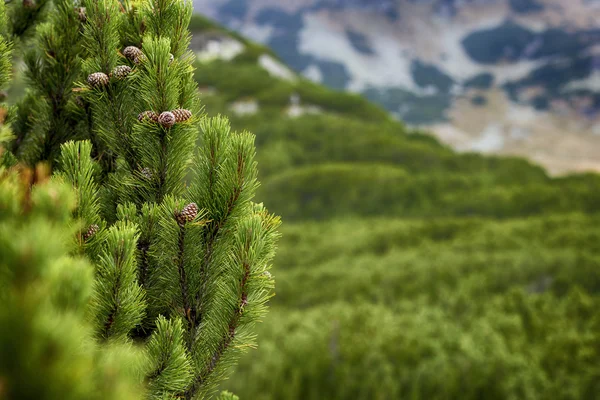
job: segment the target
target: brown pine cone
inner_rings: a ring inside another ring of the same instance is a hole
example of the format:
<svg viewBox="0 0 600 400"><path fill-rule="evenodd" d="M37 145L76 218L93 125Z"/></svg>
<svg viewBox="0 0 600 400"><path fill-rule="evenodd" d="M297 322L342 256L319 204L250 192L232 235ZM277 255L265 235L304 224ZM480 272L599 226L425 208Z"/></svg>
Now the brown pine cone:
<svg viewBox="0 0 600 400"><path fill-rule="evenodd" d="M81 22L85 22L87 21L86 8L84 7L75 7L74 10L78 18Z"/></svg>
<svg viewBox="0 0 600 400"><path fill-rule="evenodd" d="M191 111L184 109L179 108L171 111L175 117L175 121L178 122L182 122L188 120L192 115Z"/></svg>
<svg viewBox="0 0 600 400"><path fill-rule="evenodd" d="M123 79L127 77L131 72L132 71L131 67L130 67L126 65L119 65L114 68L111 73L111 76L116 78L119 79Z"/></svg>
<svg viewBox="0 0 600 400"><path fill-rule="evenodd" d="M86 232L82 236L84 241L86 241L96 234L99 230L99 226L95 224L93 224L89 226Z"/></svg>
<svg viewBox="0 0 600 400"><path fill-rule="evenodd" d="M88 84L94 88L99 88L108 85L109 81L109 78L105 73L101 72L96 72L91 74L90 74L87 79Z"/></svg>
<svg viewBox="0 0 600 400"><path fill-rule="evenodd" d="M193 221L196 217L198 213L198 207L196 203L189 203L180 211L175 214L175 217L179 225L182 227L188 222Z"/></svg>
<svg viewBox="0 0 600 400"><path fill-rule="evenodd" d="M141 170L142 177L143 175L145 179L150 180L152 179L154 175L151 169L147 167L146 167Z"/></svg>
<svg viewBox="0 0 600 400"><path fill-rule="evenodd" d="M172 127L175 123L176 119L175 115L171 112L167 111L161 113L158 117L158 123L163 126L163 127L168 128Z"/></svg>
<svg viewBox="0 0 600 400"><path fill-rule="evenodd" d="M134 46L127 46L123 51L123 55L128 59L131 61L135 62L135 61L139 56L143 55L142 51L138 48Z"/></svg>
<svg viewBox="0 0 600 400"><path fill-rule="evenodd" d="M144 120L144 119L148 119L154 122L158 122L158 116L155 112L151 111L144 111L138 115L138 119L140 122Z"/></svg>
<svg viewBox="0 0 600 400"><path fill-rule="evenodd" d="M139 64L144 62L148 59L147 58L143 53L141 53L133 59L133 61L135 64Z"/></svg>

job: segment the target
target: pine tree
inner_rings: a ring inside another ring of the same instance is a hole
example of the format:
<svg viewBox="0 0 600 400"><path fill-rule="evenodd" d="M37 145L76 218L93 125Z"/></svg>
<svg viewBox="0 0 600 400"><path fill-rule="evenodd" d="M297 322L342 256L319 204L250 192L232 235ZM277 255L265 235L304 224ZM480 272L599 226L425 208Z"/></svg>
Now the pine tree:
<svg viewBox="0 0 600 400"><path fill-rule="evenodd" d="M273 279L268 271L278 235L279 218L269 214L263 205L251 202L258 184L253 134L232 132L225 117L208 118L204 115L193 76L193 53L189 52L190 34L187 28L192 12L192 3L182 0L151 0L128 2L113 0L84 0L74 11L72 2L55 0L47 22L39 26L36 40L41 47L26 54L31 89L15 120L16 139L11 147L20 160L32 165L46 159L54 168L54 179L69 183L75 190L71 255L76 260L83 256L93 266L94 278L88 310L94 341L101 347L136 345L144 349L144 360L140 364L147 398L176 398L199 399L210 398L242 352L254 345L253 325L266 313L266 304L273 291ZM220 398L234 399L234 395L223 393Z"/></svg>

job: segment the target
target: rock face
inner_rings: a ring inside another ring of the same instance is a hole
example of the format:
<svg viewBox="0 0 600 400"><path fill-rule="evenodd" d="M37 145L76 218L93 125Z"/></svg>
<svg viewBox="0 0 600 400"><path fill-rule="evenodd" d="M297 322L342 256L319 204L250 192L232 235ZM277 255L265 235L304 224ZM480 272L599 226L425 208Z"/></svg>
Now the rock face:
<svg viewBox="0 0 600 400"><path fill-rule="evenodd" d="M577 170L600 170L600 0L244 0L194 0L196 9L273 48L284 62L307 77L335 88L361 93L370 99L381 104L398 117L413 125L425 125L440 138L460 150L523 155L543 164L554 174Z"/></svg>

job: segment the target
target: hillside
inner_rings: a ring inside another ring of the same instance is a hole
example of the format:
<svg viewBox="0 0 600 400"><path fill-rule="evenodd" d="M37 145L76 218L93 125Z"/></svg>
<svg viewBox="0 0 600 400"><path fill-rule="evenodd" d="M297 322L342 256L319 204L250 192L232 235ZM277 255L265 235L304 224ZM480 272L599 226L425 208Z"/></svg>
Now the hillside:
<svg viewBox="0 0 600 400"><path fill-rule="evenodd" d="M197 16L193 43L198 53L196 77L202 89L206 111L211 115L222 113L230 116L235 129L252 131L257 135L258 155L262 183L261 196L287 219L322 218L326 216L368 215L425 216L476 215L503 217L533 215L538 213L595 210L594 198L587 197L598 187L599 177L593 174L552 178L540 167L519 158L493 157L472 153L456 153L426 133L410 129L388 116L384 110L355 95L334 92L296 75L267 50ZM333 182L336 186L335 193L330 190Z"/></svg>
<svg viewBox="0 0 600 400"><path fill-rule="evenodd" d="M409 128L389 116L387 112L358 96L331 91L296 74L267 49L195 15L192 45L198 56L196 78L202 88L202 97L207 114L230 114L233 128L255 132L261 183L259 200L284 217L283 237L274 268L277 295L271 302L272 310L261 327L258 350L252 350L225 386L246 399L561 399L594 399L600 395L600 261L599 232L600 176L591 174L551 178L544 169L521 158L490 157L475 153L457 153L426 133Z"/></svg>
<svg viewBox="0 0 600 400"><path fill-rule="evenodd" d="M460 151L476 151L491 154L522 155L543 165L553 174L600 169L596 155L600 149L600 47L600 6L597 1L577 0L388 0L379 1L292 0L195 0L196 9L208 14L230 27L272 47L291 67L308 78L334 88L357 92L382 105L394 115L412 125L425 125L443 142Z"/></svg>

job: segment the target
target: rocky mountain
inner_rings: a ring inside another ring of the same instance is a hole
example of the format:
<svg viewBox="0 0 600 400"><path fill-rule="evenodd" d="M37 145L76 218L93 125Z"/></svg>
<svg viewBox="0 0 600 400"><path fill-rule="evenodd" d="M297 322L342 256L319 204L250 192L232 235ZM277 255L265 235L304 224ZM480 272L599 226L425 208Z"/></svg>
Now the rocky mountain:
<svg viewBox="0 0 600 400"><path fill-rule="evenodd" d="M359 93L383 105L394 115L412 125L424 126L444 142L461 151L524 155L548 168L551 173L600 169L600 0L236 0L194 0L196 10L255 40L270 46L284 62L308 78L335 88Z"/></svg>

